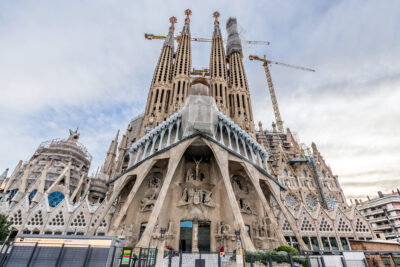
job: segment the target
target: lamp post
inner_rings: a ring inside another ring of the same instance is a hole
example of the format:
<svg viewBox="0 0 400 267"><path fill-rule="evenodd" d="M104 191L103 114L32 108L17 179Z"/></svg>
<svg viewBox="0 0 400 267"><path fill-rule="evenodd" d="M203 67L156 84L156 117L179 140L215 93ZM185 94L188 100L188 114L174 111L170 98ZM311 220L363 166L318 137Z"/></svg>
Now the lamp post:
<svg viewBox="0 0 400 267"><path fill-rule="evenodd" d="M238 229L234 231L236 238L236 266L238 267L242 267L243 265L243 259L241 243L240 235L241 231L242 230Z"/></svg>
<svg viewBox="0 0 400 267"><path fill-rule="evenodd" d="M156 267L160 267L164 266L164 262L163 261L164 257L164 253L165 241L166 228L161 228L160 231L160 238L158 243L157 254Z"/></svg>
<svg viewBox="0 0 400 267"><path fill-rule="evenodd" d="M161 228L160 231L161 235L160 240L163 241L164 241L166 230L166 228Z"/></svg>
<svg viewBox="0 0 400 267"><path fill-rule="evenodd" d="M235 231L236 241L240 241L240 229L236 230Z"/></svg>

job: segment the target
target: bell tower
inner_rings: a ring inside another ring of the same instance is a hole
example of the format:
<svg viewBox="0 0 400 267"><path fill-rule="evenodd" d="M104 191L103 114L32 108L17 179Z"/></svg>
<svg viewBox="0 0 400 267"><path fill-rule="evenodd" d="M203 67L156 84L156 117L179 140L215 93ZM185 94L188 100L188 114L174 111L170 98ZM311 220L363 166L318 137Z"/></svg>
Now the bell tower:
<svg viewBox="0 0 400 267"><path fill-rule="evenodd" d="M190 22L190 16L192 13L190 9L185 10L186 16L185 23L179 38L179 42L178 47L176 53L175 62L173 70L172 87L172 97L170 102L171 108L171 113L177 111L183 107L186 98L190 87L191 56L191 45Z"/></svg>
<svg viewBox="0 0 400 267"><path fill-rule="evenodd" d="M223 112L227 115L229 115L229 106L227 84L227 69L225 52L223 44L223 40L220 28L218 19L220 15L217 11L213 13L214 21L214 30L212 39L212 43L210 61L210 88L211 96L215 99L218 109Z"/></svg>
<svg viewBox="0 0 400 267"><path fill-rule="evenodd" d="M226 25L228 34L227 47L227 58L229 66L229 78L228 82L229 90L229 116L244 130L254 136L255 132L250 96L247 79L243 64L242 57L243 59L241 42L237 28L237 22L236 18L230 17L228 20Z"/></svg>
<svg viewBox="0 0 400 267"><path fill-rule="evenodd" d="M169 107L168 103L170 102L171 94L171 82L173 67L174 45L174 25L177 21L176 17L170 17L170 23L169 32L166 38L156 67L153 76L149 92L140 136L143 136L146 132L155 127L166 118L169 116Z"/></svg>

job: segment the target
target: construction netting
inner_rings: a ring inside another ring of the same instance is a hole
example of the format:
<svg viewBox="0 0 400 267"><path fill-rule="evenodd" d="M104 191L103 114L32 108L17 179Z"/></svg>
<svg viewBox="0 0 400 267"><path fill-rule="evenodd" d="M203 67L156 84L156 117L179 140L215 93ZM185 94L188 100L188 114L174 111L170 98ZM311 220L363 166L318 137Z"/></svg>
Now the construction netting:
<svg viewBox="0 0 400 267"><path fill-rule="evenodd" d="M218 117L217 115L218 111L216 106L215 101L212 97L204 95L189 95L186 100L182 112L182 125L183 137L190 135L198 131L206 133L210 135L214 135L217 125L218 121Z"/></svg>
<svg viewBox="0 0 400 267"><path fill-rule="evenodd" d="M226 27L228 35L227 42L227 49L226 47L227 52L227 56L228 56L234 52L238 52L242 54L242 49L241 40L238 31L237 21L235 17L230 17L227 22Z"/></svg>

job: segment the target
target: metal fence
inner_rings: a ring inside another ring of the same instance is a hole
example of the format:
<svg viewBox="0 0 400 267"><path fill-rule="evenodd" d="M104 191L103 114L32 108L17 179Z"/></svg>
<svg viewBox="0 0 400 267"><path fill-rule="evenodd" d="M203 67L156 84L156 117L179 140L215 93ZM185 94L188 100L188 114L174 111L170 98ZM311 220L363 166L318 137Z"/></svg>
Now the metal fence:
<svg viewBox="0 0 400 267"><path fill-rule="evenodd" d="M234 253L207 252L181 252L183 251L176 252L172 250L164 254L164 267L231 267L236 266L236 259Z"/></svg>
<svg viewBox="0 0 400 267"><path fill-rule="evenodd" d="M12 242L4 243L0 249L1 253L0 266L7 266L20 267L30 266L34 267L61 266L80 266L105 266L103 267L111 266L115 247L107 247L86 245L72 244L49 243L27 242Z"/></svg>
<svg viewBox="0 0 400 267"><path fill-rule="evenodd" d="M117 252L112 266L131 267L155 267L156 264L157 250L156 248L151 248L129 247L120 247Z"/></svg>

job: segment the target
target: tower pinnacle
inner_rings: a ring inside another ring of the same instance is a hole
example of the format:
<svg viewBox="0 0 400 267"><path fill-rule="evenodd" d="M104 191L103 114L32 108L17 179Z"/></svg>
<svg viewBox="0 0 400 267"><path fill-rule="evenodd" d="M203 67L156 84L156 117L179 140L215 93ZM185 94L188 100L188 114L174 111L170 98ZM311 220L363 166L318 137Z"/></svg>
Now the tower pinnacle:
<svg viewBox="0 0 400 267"><path fill-rule="evenodd" d="M220 31L218 18L220 15L220 13L216 11L212 14L215 19L214 24L214 30L212 39L212 43L210 59L210 89L211 95L215 99L218 109L228 115L229 113L229 108L227 84L227 69L225 53L224 49L222 36Z"/></svg>
<svg viewBox="0 0 400 267"><path fill-rule="evenodd" d="M219 25L218 17L219 18L220 17L220 13L217 11L216 10L213 14L214 19L215 17L214 24L215 25Z"/></svg>
<svg viewBox="0 0 400 267"><path fill-rule="evenodd" d="M190 16L192 13L193 12L189 9L186 9L185 12L186 16L185 21L185 23L190 23Z"/></svg>

